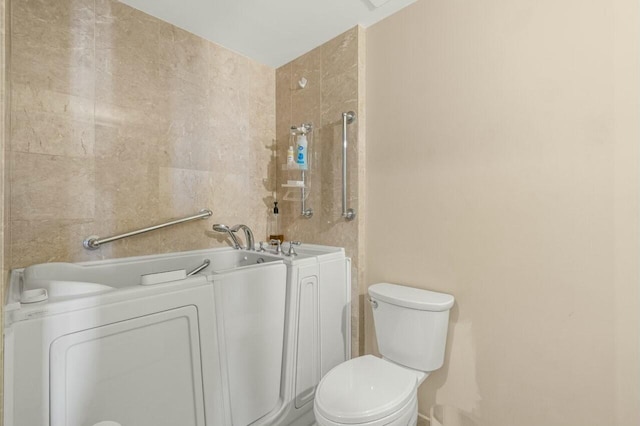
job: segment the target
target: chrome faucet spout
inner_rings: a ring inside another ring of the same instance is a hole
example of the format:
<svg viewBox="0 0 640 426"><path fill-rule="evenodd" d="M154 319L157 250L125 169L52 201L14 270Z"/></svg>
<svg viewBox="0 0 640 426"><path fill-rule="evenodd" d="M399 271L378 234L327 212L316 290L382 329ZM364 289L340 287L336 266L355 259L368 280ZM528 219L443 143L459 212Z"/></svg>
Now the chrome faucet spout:
<svg viewBox="0 0 640 426"><path fill-rule="evenodd" d="M224 233L228 234L228 235L231 239L233 242L233 247L236 249L241 249L242 247L237 237L230 227L226 226L228 225L221 224L214 224L212 228L214 232Z"/></svg>
<svg viewBox="0 0 640 426"><path fill-rule="evenodd" d="M246 250L251 250L251 251L255 250L255 245L254 236L252 230L246 225L242 224L238 224L229 229L233 232L238 232L241 228L244 232L245 236Z"/></svg>

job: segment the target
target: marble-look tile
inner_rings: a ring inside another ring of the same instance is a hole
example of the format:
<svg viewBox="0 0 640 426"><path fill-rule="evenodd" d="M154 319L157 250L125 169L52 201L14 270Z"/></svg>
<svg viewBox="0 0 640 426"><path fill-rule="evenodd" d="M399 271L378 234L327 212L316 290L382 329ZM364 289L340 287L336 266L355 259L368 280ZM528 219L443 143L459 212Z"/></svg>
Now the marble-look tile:
<svg viewBox="0 0 640 426"><path fill-rule="evenodd" d="M288 64L281 67L276 70L275 89L275 98L276 128L276 134L279 139L282 136L288 136L291 124L292 104L292 99L290 86L291 78L291 64Z"/></svg>
<svg viewBox="0 0 640 426"><path fill-rule="evenodd" d="M323 81L334 76L356 69L358 64L358 27L354 27L324 44L319 48L322 53L322 73Z"/></svg>
<svg viewBox="0 0 640 426"><path fill-rule="evenodd" d="M97 48L96 53L96 70L95 77L96 85L95 96L96 102L120 106L141 111L151 120L161 122L166 116L166 112L169 108L170 95L165 84L161 80L158 68L154 62L146 60L142 53L130 48Z"/></svg>
<svg viewBox="0 0 640 426"><path fill-rule="evenodd" d="M95 0L95 19L96 49L117 49L122 51L126 50L144 57L148 61L155 61L159 59L161 47L158 41L160 37L160 27L166 23L116 0Z"/></svg>
<svg viewBox="0 0 640 426"><path fill-rule="evenodd" d="M169 143L170 145L169 129L170 123L149 115L140 109L124 107L101 102L96 102L95 151L96 158L116 158L124 160L132 159L143 162L164 165L170 164Z"/></svg>
<svg viewBox="0 0 640 426"><path fill-rule="evenodd" d="M326 78L322 87L322 109L321 111L323 123L331 123L342 120L342 113L351 110L357 111L358 91L358 77L357 68L353 70Z"/></svg>
<svg viewBox="0 0 640 426"><path fill-rule="evenodd" d="M89 99L15 83L12 88L11 137L11 150L18 151L45 154L78 157L92 157L94 148L93 103Z"/></svg>
<svg viewBox="0 0 640 426"><path fill-rule="evenodd" d="M248 80L245 80L245 86L246 92L262 102L273 103L275 94L275 70L261 63L245 58L244 67L246 68Z"/></svg>
<svg viewBox="0 0 640 426"><path fill-rule="evenodd" d="M322 72L322 48L319 47L297 58L289 63L291 70L291 75L290 88L292 92L304 92L309 89L320 88L322 84L323 73ZM303 77L307 80L306 84L304 88L300 87L299 82Z"/></svg>
<svg viewBox="0 0 640 426"><path fill-rule="evenodd" d="M225 83L216 80L212 81L209 115L209 124L217 140L225 142L238 141L249 127L250 121L248 116L244 113L247 106L238 88L227 86Z"/></svg>
<svg viewBox="0 0 640 426"><path fill-rule="evenodd" d="M27 38L32 45L46 47L61 47L72 48L93 46L94 38L95 10L94 0L61 0L57 1L43 0L21 0L11 2L11 43L16 38Z"/></svg>
<svg viewBox="0 0 640 426"><path fill-rule="evenodd" d="M216 140L208 122L209 115L206 100L200 106L196 105L199 101L195 98L193 108L187 110L189 114L185 114L186 110L177 108L168 118L167 143L166 149L168 154L161 163L163 166L188 169L193 169L206 171L211 169L216 147Z"/></svg>
<svg viewBox="0 0 640 426"><path fill-rule="evenodd" d="M15 36L12 40L11 63L12 82L31 86L84 97L92 97L95 89L94 74L95 60L92 40L90 47L77 46L70 48L58 46L52 46L44 49L39 45L32 45L33 41Z"/></svg>
<svg viewBox="0 0 640 426"><path fill-rule="evenodd" d="M274 102L275 84L275 69L272 68L229 50L215 43L211 43L209 56L211 61L210 66L210 84L214 86L231 87L238 89L238 93L250 93L254 98L258 99L267 97Z"/></svg>
<svg viewBox="0 0 640 426"><path fill-rule="evenodd" d="M82 245L82 241L89 235L104 235L92 220L63 219L51 218L53 219L29 220L11 220L11 245L12 249L11 258L11 268L17 268L39 263L52 262L60 262L98 260L102 258L102 249L95 251L87 251Z"/></svg>
<svg viewBox="0 0 640 426"><path fill-rule="evenodd" d="M366 76L366 30L362 27L358 25L358 107L357 112L358 116L356 141L357 145L357 151L353 154L356 158L357 166L357 176L352 176L351 179L356 180L357 190L357 203L355 208L361 213L358 221L358 234L360 239L364 238L366 227L367 215L362 213L365 212L366 204L366 95L366 86L364 83ZM365 328L366 324L365 315L367 312L371 312L369 305L364 302L366 295L364 267L359 267L357 275L357 286L356 291L358 292L360 305L358 319L360 325L359 332L359 353L365 353ZM358 265L364 265L366 257L366 245L360 244L357 254L356 259Z"/></svg>
<svg viewBox="0 0 640 426"><path fill-rule="evenodd" d="M2 228L2 235L0 241L0 279L3 284L0 288L0 294L4 301L5 287L10 267L11 237L11 230L9 224L10 217L9 204L9 197L10 191L9 184L10 172L9 149L9 124L7 120L7 110L9 109L7 79L8 71L7 54L10 37L6 27L9 20L8 11L8 5L6 0L0 0L0 49L3 53L0 57L0 114L2 125L0 125L0 201L3 206L0 210L0 228ZM0 336L0 362L3 358L3 336ZM4 418L2 404L0 404L0 418ZM0 313L4 318L3 308L0 306ZM0 382L0 394L3 388Z"/></svg>
<svg viewBox="0 0 640 426"><path fill-rule="evenodd" d="M316 212L311 219L302 218L299 213L300 203L285 203L281 211L286 237L306 242L344 247L348 256L352 258L352 302L351 307L352 329L352 355L356 356L361 353L361 336L362 320L360 301L360 286L362 270L358 267L363 235L360 231L360 215L355 221L347 222L341 217L342 162L341 141L341 121L343 112L353 110L359 112L360 87L359 56L359 29L354 28L284 66L276 70L276 132L278 144L277 153L286 155L286 149L290 142L287 133L287 127L302 120L313 120L315 125L310 144L310 170L308 174L310 193L307 203ZM349 147L348 198L351 207L356 206L359 181L364 178L358 171L359 166L358 155L361 151L358 138L358 127L353 125L348 128ZM297 90L297 81L303 74L314 75L306 89ZM287 174L283 172L278 174L278 183L286 180ZM282 196L283 190L278 190L278 196Z"/></svg>
<svg viewBox="0 0 640 426"><path fill-rule="evenodd" d="M159 65L148 57L149 53L142 48L135 49L130 46L111 46L96 48L96 73L100 73L104 74L101 80L96 80L97 90L107 83L120 84L124 84L126 80L131 80L128 84L143 84L142 89L146 88L150 85L159 81ZM99 91L96 95L100 95ZM151 79L155 81L148 81Z"/></svg>
<svg viewBox="0 0 640 426"><path fill-rule="evenodd" d="M292 111L291 118L292 124L297 125L304 123L311 123L316 127L320 125L321 121L321 101L322 97L321 87L317 86L298 92L292 93Z"/></svg>
<svg viewBox="0 0 640 426"><path fill-rule="evenodd" d="M35 73L13 82L15 142L15 157L13 208L18 212L11 227L17 230L12 242L16 249L11 261L15 265L53 260L76 261L201 248L224 244L209 233L212 221L203 221L119 241L88 253L80 243L90 233L106 236L184 215L208 206L230 224L242 222L251 226L258 235L266 232L267 203L274 185L275 100L276 96L275 70L185 32L114 0L88 0L89 10L81 0L46 2L20 0L16 18L22 22L33 21L39 26L46 24L46 14L53 15L54 26L38 30L32 37L24 30L27 47L17 59L19 66ZM79 14L81 22L95 22L85 32L80 24L73 24L65 34L65 20ZM84 128L93 128L93 145L84 152ZM87 91L75 91L57 83L68 77ZM84 46L85 41L89 52L54 50ZM54 245L45 247L41 235L50 235ZM45 53L47 36L55 46ZM41 10L32 6L44 3ZM84 80L96 83L84 85Z"/></svg>
<svg viewBox="0 0 640 426"><path fill-rule="evenodd" d="M12 157L11 196L11 220L66 219L86 220L94 218L95 204L95 169L93 159L55 156L15 152Z"/></svg>
<svg viewBox="0 0 640 426"><path fill-rule="evenodd" d="M59 114L71 120L92 123L94 119L94 104L92 99L78 96L71 95L16 83L11 84L11 112L19 111L28 112L34 111L55 114Z"/></svg>
<svg viewBox="0 0 640 426"><path fill-rule="evenodd" d="M154 254L202 249L219 245L215 239L208 234L212 223L209 219L199 221L186 223L164 229L160 232L156 233L149 233L120 241L112 247L112 257L120 257L133 256L142 253ZM195 263L193 267L199 266Z"/></svg>
<svg viewBox="0 0 640 426"><path fill-rule="evenodd" d="M268 193L263 198L263 202L267 209L271 207L273 202L277 199L275 194L277 193L278 187L278 174L281 168L279 158L277 155L277 144L274 138L272 146L275 148L270 150L270 159L265 168L262 180L264 189Z"/></svg>
<svg viewBox="0 0 640 426"><path fill-rule="evenodd" d="M157 211L166 217L179 216L194 214L202 209L207 208L211 209L210 205L213 201L215 188L217 183L214 184L214 172L176 168L161 167L159 171L158 189L159 193L159 207Z"/></svg>
<svg viewBox="0 0 640 426"><path fill-rule="evenodd" d="M210 78L213 80L211 84L228 87L237 87L240 91L249 80L247 66L249 62L248 58L239 55L213 42L210 46L211 69Z"/></svg>
<svg viewBox="0 0 640 426"><path fill-rule="evenodd" d="M11 115L11 140L12 150L16 151L74 157L93 157L95 136L93 123L81 121L71 120L62 114L55 114L24 110L13 111Z"/></svg>
<svg viewBox="0 0 640 426"><path fill-rule="evenodd" d="M248 111L253 118L252 122L253 124L252 128L261 133L267 133L271 135L275 135L275 125L276 121L275 106L275 87L274 73L259 73L256 78L262 80L263 90L255 94L255 100L249 103L250 107Z"/></svg>
<svg viewBox="0 0 640 426"><path fill-rule="evenodd" d="M267 195L266 191L262 190L260 183L253 179L247 179L247 176L239 171L225 170L213 172L215 183L213 194L213 203L211 207L216 221L230 225L244 223L252 227L257 223L266 221L267 211L262 201L262 197L257 197L247 196L247 194L260 194L263 196ZM260 217L264 217L261 221Z"/></svg>
<svg viewBox="0 0 640 426"><path fill-rule="evenodd" d="M172 64L163 63L160 31L161 21L114 0L96 0L96 101L138 110L144 112L150 119L160 123L166 120L166 111L169 107L170 91L160 71L164 68L170 68Z"/></svg>
<svg viewBox="0 0 640 426"><path fill-rule="evenodd" d="M282 165L286 163L286 159L288 147L293 144L290 134L290 128L293 123L291 119L292 111L292 105L290 84L291 80L291 63L281 67L276 70L276 79L275 83L276 99L275 114L276 112L275 129L276 147L273 160L276 174L276 192L275 197L280 201L284 195L284 191L279 185L286 181L289 172L282 170ZM283 209L281 213L283 216L291 214L282 205Z"/></svg>
<svg viewBox="0 0 640 426"><path fill-rule="evenodd" d="M159 170L157 162L148 163L136 158L123 159L116 157L103 157L95 160L95 190L96 194L95 211L96 220L102 219L109 220L131 218L130 226L147 226L149 221L148 216L150 212L159 212Z"/></svg>
<svg viewBox="0 0 640 426"><path fill-rule="evenodd" d="M209 86L209 76L211 72L212 60L211 56L212 50L210 47L211 43L191 33L167 23L161 22L159 28L159 36L158 41L160 50L159 59L159 63L164 65L159 69L167 77L177 77L195 84L206 94Z"/></svg>
<svg viewBox="0 0 640 426"><path fill-rule="evenodd" d="M323 84L321 68L322 64L321 49L317 48L291 62L291 87L292 119L295 124L310 122L319 125L322 88ZM298 84L299 80L304 77L308 80L305 88L300 88Z"/></svg>
<svg viewBox="0 0 640 426"><path fill-rule="evenodd" d="M8 224L9 219L8 208L9 204L6 197L8 193L8 180L9 174L7 169L8 138L6 138L8 124L7 119L7 93L5 85L7 80L6 59L7 34L5 30L7 5L5 0L0 0L0 114L0 202L3 204L0 210L0 294L1 300L5 301L5 289L8 278L10 263L9 252L10 254L10 230ZM4 370L0 368L0 400L4 401ZM4 336L0 336L0 365L4 365ZM4 306L0 306L0 325L3 325L4 311ZM0 418L4 418L4 404L0 404Z"/></svg>
<svg viewBox="0 0 640 426"><path fill-rule="evenodd" d="M167 131L142 124L129 123L129 121L112 123L107 124L105 119L105 124L95 124L95 146L94 150L96 159L109 158L121 161L133 160L153 164L160 164L166 162L169 155L167 151Z"/></svg>
<svg viewBox="0 0 640 426"><path fill-rule="evenodd" d="M79 96L92 96L94 89L93 71L94 67L94 28L95 18L93 1L85 0L67 0L60 2L24 0L12 3L12 18L11 57L10 62L12 83L19 83Z"/></svg>

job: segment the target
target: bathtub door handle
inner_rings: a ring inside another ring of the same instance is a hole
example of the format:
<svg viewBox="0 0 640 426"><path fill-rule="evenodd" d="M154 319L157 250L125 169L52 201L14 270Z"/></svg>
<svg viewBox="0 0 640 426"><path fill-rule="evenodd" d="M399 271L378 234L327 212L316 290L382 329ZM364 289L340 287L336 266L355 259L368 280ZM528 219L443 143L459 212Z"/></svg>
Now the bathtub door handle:
<svg viewBox="0 0 640 426"><path fill-rule="evenodd" d="M206 268L210 265L210 261L209 259L205 259L203 263L187 274L187 276L191 276L200 272Z"/></svg>

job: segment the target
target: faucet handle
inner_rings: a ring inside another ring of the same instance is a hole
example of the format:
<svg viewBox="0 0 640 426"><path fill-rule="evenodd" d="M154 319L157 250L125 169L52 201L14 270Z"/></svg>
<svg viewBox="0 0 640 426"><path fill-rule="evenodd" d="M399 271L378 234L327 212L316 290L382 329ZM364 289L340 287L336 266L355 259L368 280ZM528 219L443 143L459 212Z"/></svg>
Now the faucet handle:
<svg viewBox="0 0 640 426"><path fill-rule="evenodd" d="M290 256L296 256L299 255L295 252L294 247L295 246L300 246L302 243L299 241L290 241L289 244L289 249L287 254L285 255Z"/></svg>
<svg viewBox="0 0 640 426"><path fill-rule="evenodd" d="M277 254L281 254L282 252L281 245L281 241L278 239L271 239L269 242L270 245L276 245L276 252Z"/></svg>
<svg viewBox="0 0 640 426"><path fill-rule="evenodd" d="M264 246L266 243L267 242L260 241L259 243L259 247L258 251L261 252L265 252L266 250Z"/></svg>

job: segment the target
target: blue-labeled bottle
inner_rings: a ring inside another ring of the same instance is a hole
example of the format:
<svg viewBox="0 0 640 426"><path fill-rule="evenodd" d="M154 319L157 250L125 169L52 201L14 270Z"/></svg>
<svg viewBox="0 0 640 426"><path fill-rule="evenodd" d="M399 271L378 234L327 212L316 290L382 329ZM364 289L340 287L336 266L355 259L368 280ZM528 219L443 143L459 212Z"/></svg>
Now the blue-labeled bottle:
<svg viewBox="0 0 640 426"><path fill-rule="evenodd" d="M306 135L298 135L297 141L296 158L296 162L300 170L307 170L308 166L308 143Z"/></svg>

